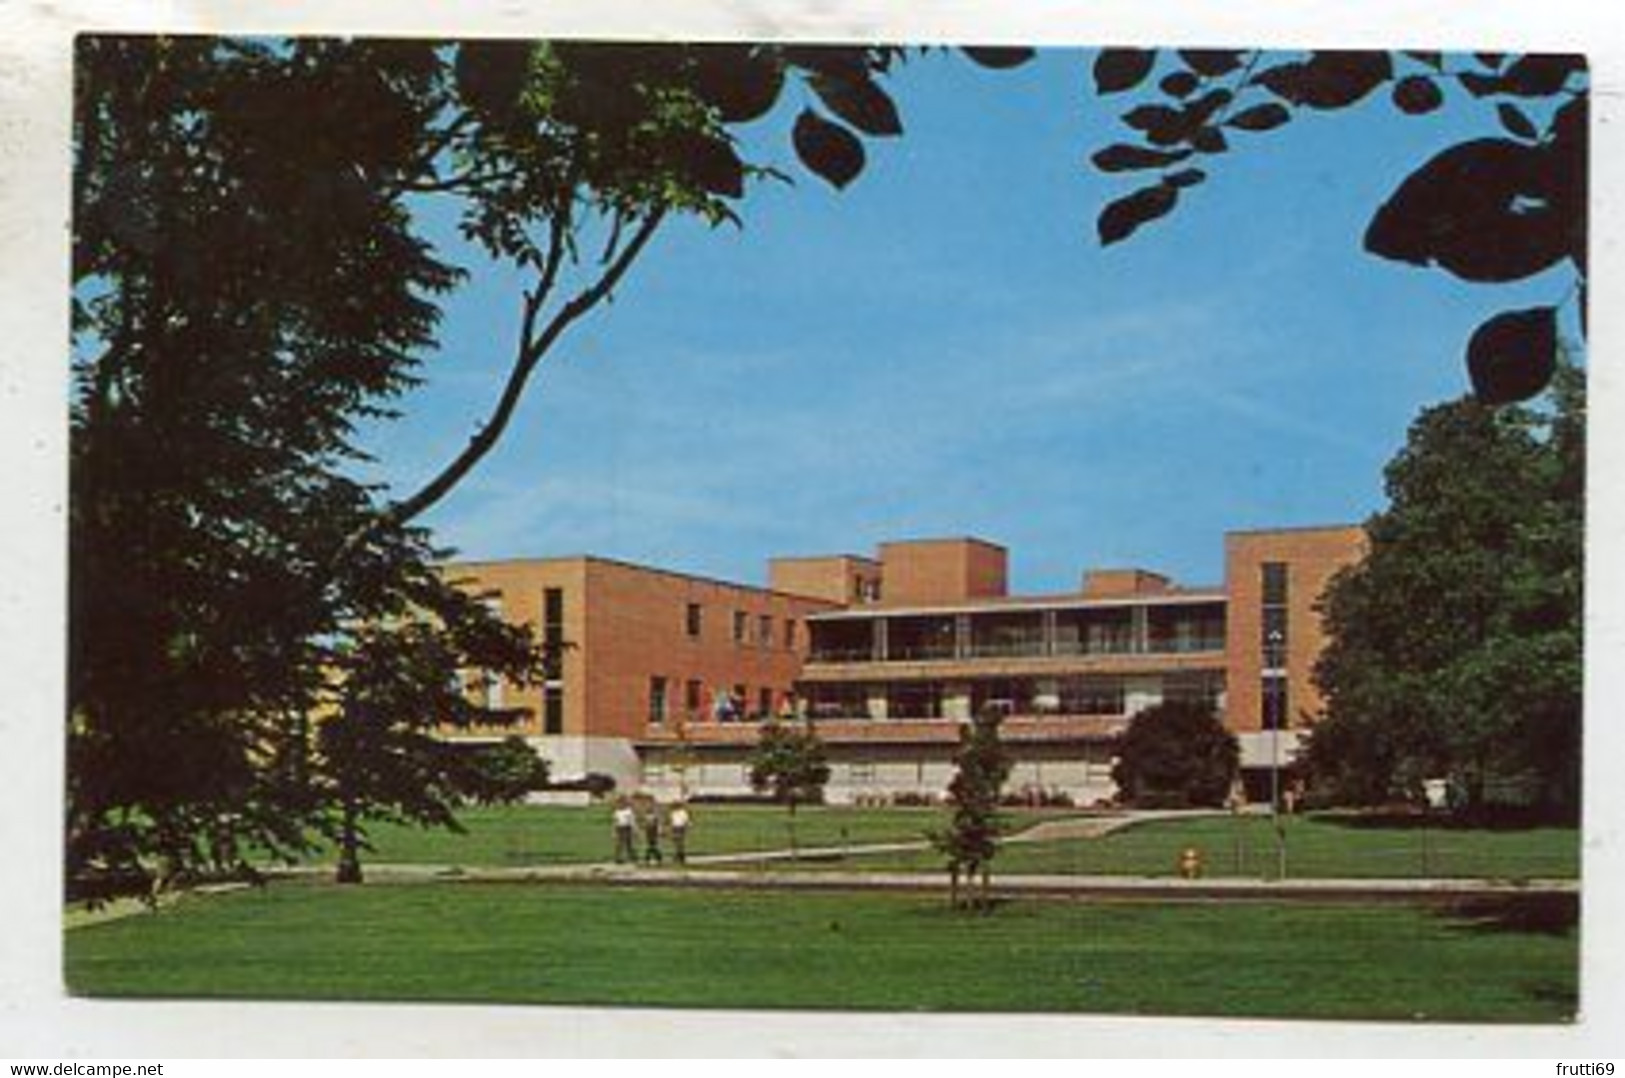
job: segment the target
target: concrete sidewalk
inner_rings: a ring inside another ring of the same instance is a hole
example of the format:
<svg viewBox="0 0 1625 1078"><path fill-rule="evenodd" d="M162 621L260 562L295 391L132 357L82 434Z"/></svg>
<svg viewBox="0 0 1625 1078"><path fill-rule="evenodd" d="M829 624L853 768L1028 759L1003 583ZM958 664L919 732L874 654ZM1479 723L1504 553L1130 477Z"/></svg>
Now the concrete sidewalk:
<svg viewBox="0 0 1625 1078"><path fill-rule="evenodd" d="M1209 901L1216 900L1454 902L1462 899L1546 895L1579 895L1580 881L1569 879L1506 880L1461 878L1362 878L1269 880L1227 877L1195 879L1164 877L994 874L991 891L997 896L1034 896L1171 901ZM948 886L946 873L861 872L813 869L789 872L703 867L650 867L607 864L591 864L502 868L463 868L456 866L374 864L367 866L367 878L374 882L456 882L675 887L795 891L875 890L901 892L944 892ZM331 875L328 867L303 866L267 875L308 877Z"/></svg>

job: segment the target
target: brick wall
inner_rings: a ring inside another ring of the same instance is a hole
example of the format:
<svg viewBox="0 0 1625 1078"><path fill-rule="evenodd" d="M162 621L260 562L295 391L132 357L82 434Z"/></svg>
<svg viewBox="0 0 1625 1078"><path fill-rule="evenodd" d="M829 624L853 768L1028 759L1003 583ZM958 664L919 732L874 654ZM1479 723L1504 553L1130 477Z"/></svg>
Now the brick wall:
<svg viewBox="0 0 1625 1078"><path fill-rule="evenodd" d="M1000 597L1007 594L1007 553L1002 547L979 540L965 539L921 540L882 544L880 550L883 569L883 598L887 605L952 602L975 598Z"/></svg>
<svg viewBox="0 0 1625 1078"><path fill-rule="evenodd" d="M1235 532L1226 535L1227 646L1226 723L1234 731L1262 730L1262 566L1269 561L1287 564L1288 582L1286 672L1287 677L1289 726L1303 726L1305 714L1317 716L1323 704L1311 678L1314 663L1326 639L1315 607L1328 581L1337 570L1362 558L1366 545L1363 529L1351 526Z"/></svg>

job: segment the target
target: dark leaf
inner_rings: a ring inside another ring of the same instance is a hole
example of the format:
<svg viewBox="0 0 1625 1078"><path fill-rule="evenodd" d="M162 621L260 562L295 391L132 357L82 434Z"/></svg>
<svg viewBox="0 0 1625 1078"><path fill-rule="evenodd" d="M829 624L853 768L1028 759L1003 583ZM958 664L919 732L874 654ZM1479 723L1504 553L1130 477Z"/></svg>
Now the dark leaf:
<svg viewBox="0 0 1625 1078"><path fill-rule="evenodd" d="M1480 52L1474 54L1476 60L1483 66L1493 70L1499 70L1506 60L1506 53Z"/></svg>
<svg viewBox="0 0 1625 1078"><path fill-rule="evenodd" d="M1246 109L1232 116L1226 121L1226 125L1244 130L1255 131L1265 131L1281 126L1289 121L1290 114L1287 108L1276 102L1268 102Z"/></svg>
<svg viewBox="0 0 1625 1078"><path fill-rule="evenodd" d="M1194 186L1204 181L1207 175L1203 170L1196 168L1187 168L1163 175L1163 181L1176 188L1186 188Z"/></svg>
<svg viewBox="0 0 1625 1078"><path fill-rule="evenodd" d="M1571 76L1586 71L1586 62L1583 56L1568 54L1529 54L1521 57L1503 72L1507 92L1518 96L1543 97L1556 93L1565 88Z"/></svg>
<svg viewBox="0 0 1625 1078"><path fill-rule="evenodd" d="M467 42L459 46L454 66L458 91L476 113L491 118L506 118L514 113L528 77L532 45L525 41L492 40Z"/></svg>
<svg viewBox="0 0 1625 1078"><path fill-rule="evenodd" d="M1423 266L1435 264L1466 280L1485 282L1511 281L1537 273L1559 260L1568 248L1570 222L1553 198L1552 179L1545 150L1502 139L1480 139L1451 146L1410 174L1375 214L1363 240L1366 249L1375 255Z"/></svg>
<svg viewBox="0 0 1625 1078"><path fill-rule="evenodd" d="M1159 85L1163 92L1169 96L1177 98L1184 98L1193 92L1200 84L1199 77L1188 71L1177 71L1168 75L1161 80Z"/></svg>
<svg viewBox="0 0 1625 1078"><path fill-rule="evenodd" d="M1132 88L1142 82L1150 73L1155 63L1156 54L1154 50L1128 49L1107 49L1100 52L1094 63L1093 74L1097 90L1103 94L1115 93Z"/></svg>
<svg viewBox="0 0 1625 1078"><path fill-rule="evenodd" d="M1091 159L1096 168L1104 172L1115 172L1164 167L1178 162L1190 156L1191 149L1158 150L1127 144L1116 144L1097 152Z"/></svg>
<svg viewBox="0 0 1625 1078"><path fill-rule="evenodd" d="M837 188L844 188L861 172L865 161L865 152L859 139L844 127L827 120L808 109L804 109L796 120L792 134L793 144L798 156L807 167Z"/></svg>
<svg viewBox="0 0 1625 1078"><path fill-rule="evenodd" d="M1259 83L1284 100L1318 109L1338 109L1352 105L1370 94L1392 74L1392 61L1386 52L1316 51L1306 62L1293 62L1268 69L1255 75L1252 81Z"/></svg>
<svg viewBox="0 0 1625 1078"><path fill-rule="evenodd" d="M733 148L725 141L709 137L696 131L682 130L668 140L668 150L681 172L707 192L732 198L742 197L744 190L744 167Z"/></svg>
<svg viewBox="0 0 1625 1078"><path fill-rule="evenodd" d="M855 80L867 78L869 74L870 58L868 51L861 46L827 45L800 45L784 47L782 54L788 62L807 71L837 79Z"/></svg>
<svg viewBox="0 0 1625 1078"><path fill-rule="evenodd" d="M1192 139L1192 143L1199 152L1206 154L1216 154L1226 152L1228 148L1228 142L1221 129L1216 127L1208 127L1197 131Z"/></svg>
<svg viewBox="0 0 1625 1078"><path fill-rule="evenodd" d="M1404 55L1433 68L1442 71L1444 64L1443 53L1436 51L1407 51Z"/></svg>
<svg viewBox="0 0 1625 1078"><path fill-rule="evenodd" d="M1589 94L1582 94L1569 101L1555 115L1549 132L1550 142L1544 149L1548 187L1552 205L1566 232L1569 254L1583 275L1587 270L1589 132L1588 128Z"/></svg>
<svg viewBox="0 0 1625 1078"><path fill-rule="evenodd" d="M1144 132L1151 142L1161 145L1169 145L1183 140L1189 132L1189 126L1182 111L1164 105L1148 104L1136 107L1122 116L1123 122L1129 126Z"/></svg>
<svg viewBox="0 0 1625 1078"><path fill-rule="evenodd" d="M700 98L715 108L725 123L737 123L757 119L769 111L777 100L783 85L783 70L774 56L750 46L730 45L693 46L695 58L694 87Z"/></svg>
<svg viewBox="0 0 1625 1078"><path fill-rule="evenodd" d="M890 97L873 82L866 72L858 76L832 77L821 73L813 75L809 82L824 104L837 116L862 132L874 136L892 136L901 134L903 129L895 106Z"/></svg>
<svg viewBox="0 0 1625 1078"><path fill-rule="evenodd" d="M1556 310L1550 306L1504 312L1481 324L1468 343L1467 364L1475 395L1484 403L1498 405L1527 400L1544 389L1553 375L1557 360L1557 337Z"/></svg>
<svg viewBox="0 0 1625 1078"><path fill-rule="evenodd" d="M1142 225L1170 212L1177 202L1178 189L1172 185L1160 183L1139 190L1108 205L1099 215L1097 229L1102 246L1108 246L1130 236Z"/></svg>
<svg viewBox="0 0 1625 1078"><path fill-rule="evenodd" d="M1499 74L1487 74L1480 72L1464 72L1461 77L1462 84L1473 94L1480 97L1502 94L1529 97L1548 97L1566 88L1572 75L1586 72L1586 61L1583 56L1568 54L1532 54L1521 57Z"/></svg>
<svg viewBox="0 0 1625 1078"><path fill-rule="evenodd" d="M1443 94L1434 80L1424 76L1410 76L1399 81L1393 92L1393 101L1400 110L1408 114L1417 115L1432 112L1443 104Z"/></svg>
<svg viewBox="0 0 1625 1078"><path fill-rule="evenodd" d="M1502 125L1507 131L1516 137L1528 141L1535 141L1540 136L1532 121L1516 106L1508 102L1504 102L1498 105L1497 112Z"/></svg>
<svg viewBox="0 0 1625 1078"><path fill-rule="evenodd" d="M1179 50L1179 56L1189 68L1204 76L1215 76L1225 74L1238 68L1242 62L1242 52L1235 50Z"/></svg>
<svg viewBox="0 0 1625 1078"><path fill-rule="evenodd" d="M1221 109L1228 105L1233 99L1232 91L1224 88L1216 88L1187 103L1182 110L1182 115L1188 128L1193 130L1204 125Z"/></svg>
<svg viewBox="0 0 1625 1078"><path fill-rule="evenodd" d="M974 62L983 67L993 69L1007 69L1023 65L1031 61L1036 54L1033 48L1020 47L963 46L961 51Z"/></svg>
<svg viewBox="0 0 1625 1078"><path fill-rule="evenodd" d="M1483 74L1476 72L1463 72L1459 80L1463 86L1476 97L1483 97L1505 92L1505 82L1500 76Z"/></svg>

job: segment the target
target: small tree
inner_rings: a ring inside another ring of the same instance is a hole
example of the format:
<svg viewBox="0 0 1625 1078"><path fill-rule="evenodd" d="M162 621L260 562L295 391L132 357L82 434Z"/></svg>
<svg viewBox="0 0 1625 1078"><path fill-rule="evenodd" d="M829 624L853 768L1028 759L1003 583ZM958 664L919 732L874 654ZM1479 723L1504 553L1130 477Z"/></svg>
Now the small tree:
<svg viewBox="0 0 1625 1078"><path fill-rule="evenodd" d="M1225 729L1211 708L1194 702L1168 701L1139 712L1116 742L1117 761L1111 776L1130 802L1143 807L1216 807L1223 804L1232 787L1238 770L1239 750L1235 737Z"/></svg>
<svg viewBox="0 0 1625 1078"><path fill-rule="evenodd" d="M750 780L755 791L771 790L774 800L787 804L789 814L788 827L792 853L796 850L795 815L798 802L821 800L823 790L831 775L823 742L810 728L799 728L769 720L761 728L759 741L752 758Z"/></svg>
<svg viewBox="0 0 1625 1078"><path fill-rule="evenodd" d="M946 856L950 880L950 905L959 909L961 905L959 884L962 877L969 885L980 876L980 894L965 901L965 908L989 908L990 864L996 853L999 824L997 810L1001 788L1011 772L1011 762L1000 741L999 730L1002 719L995 711L986 711L961 731L961 742L955 757L956 773L948 788L952 814L949 830L931 835L934 846Z"/></svg>
<svg viewBox="0 0 1625 1078"><path fill-rule="evenodd" d="M516 684L527 684L541 667L541 653L526 629L495 620L480 599L444 584L425 566L410 594L418 603L398 624L357 626L334 649L331 695L318 729L312 779L328 808L319 826L339 847L338 883L361 883L360 852L366 847L365 820L378 820L460 830L452 811L459 797L458 768L441 736L443 729L514 723L527 714L523 708L490 709L469 698L454 674L471 667Z"/></svg>

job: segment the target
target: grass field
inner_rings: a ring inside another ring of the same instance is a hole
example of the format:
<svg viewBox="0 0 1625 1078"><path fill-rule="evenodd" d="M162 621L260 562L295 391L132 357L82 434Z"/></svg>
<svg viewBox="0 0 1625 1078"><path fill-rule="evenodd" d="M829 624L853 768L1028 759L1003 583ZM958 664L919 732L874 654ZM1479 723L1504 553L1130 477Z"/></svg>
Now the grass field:
<svg viewBox="0 0 1625 1078"><path fill-rule="evenodd" d="M1072 1011L1108 1013L1551 1022L1569 1019L1576 1008L1577 932L1561 923L1529 926L1390 905L1120 904L1017 899L984 916L953 914L936 898L880 893L767 893L476 884L430 884L345 888L313 883L281 883L264 889L188 899L160 911L66 932L66 980L76 994L118 996L413 1000L747 1007Z"/></svg>
<svg viewBox="0 0 1625 1078"><path fill-rule="evenodd" d="M1517 879L1578 877L1580 845L1576 828L1534 828L1501 830L1358 826L1346 817L1312 816L1283 818L1287 876L1295 878L1468 877ZM994 862L997 873L1032 873L1173 876L1182 850L1195 847L1202 855L1205 876L1271 878L1279 876L1275 827L1268 817L1241 816L1148 821L1097 838L1006 844ZM939 867L939 859L928 852L855 856L827 866L851 869L928 871Z"/></svg>
<svg viewBox="0 0 1625 1078"><path fill-rule="evenodd" d="M475 866L521 866L608 861L613 853L611 806L570 807L517 805L466 809L457 814L467 833L393 825L372 825L370 838L376 849L369 859L381 862ZM925 807L876 809L835 806L812 806L797 810L796 842L807 847L921 840L929 828L942 825L942 813ZM790 842L786 811L778 807L739 805L696 805L688 850L694 855L788 848ZM1019 825L1033 818L1029 813L1011 817Z"/></svg>
<svg viewBox="0 0 1625 1078"><path fill-rule="evenodd" d="M1542 828L1496 830L1359 826L1345 817L1309 816L1285 818L1288 875L1294 877L1577 877L1579 870L1579 835L1576 829ZM1206 875L1272 878L1278 873L1272 821L1261 816L1207 816L1188 819L1144 822L1099 838L1007 844L995 864L1000 873L1174 875L1180 851L1193 846L1202 852ZM461 814L467 833L379 825L373 832L375 862L508 867L604 861L611 855L609 808L515 806L467 810ZM796 826L799 844L806 847L915 841L945 822L942 810L919 808L868 809L829 806L800 809ZM693 855L781 849L790 843L783 809L754 806L698 806L689 849ZM935 871L941 867L938 855L924 850L815 861L799 867ZM1012 830L1065 815L1012 811L1005 814Z"/></svg>

